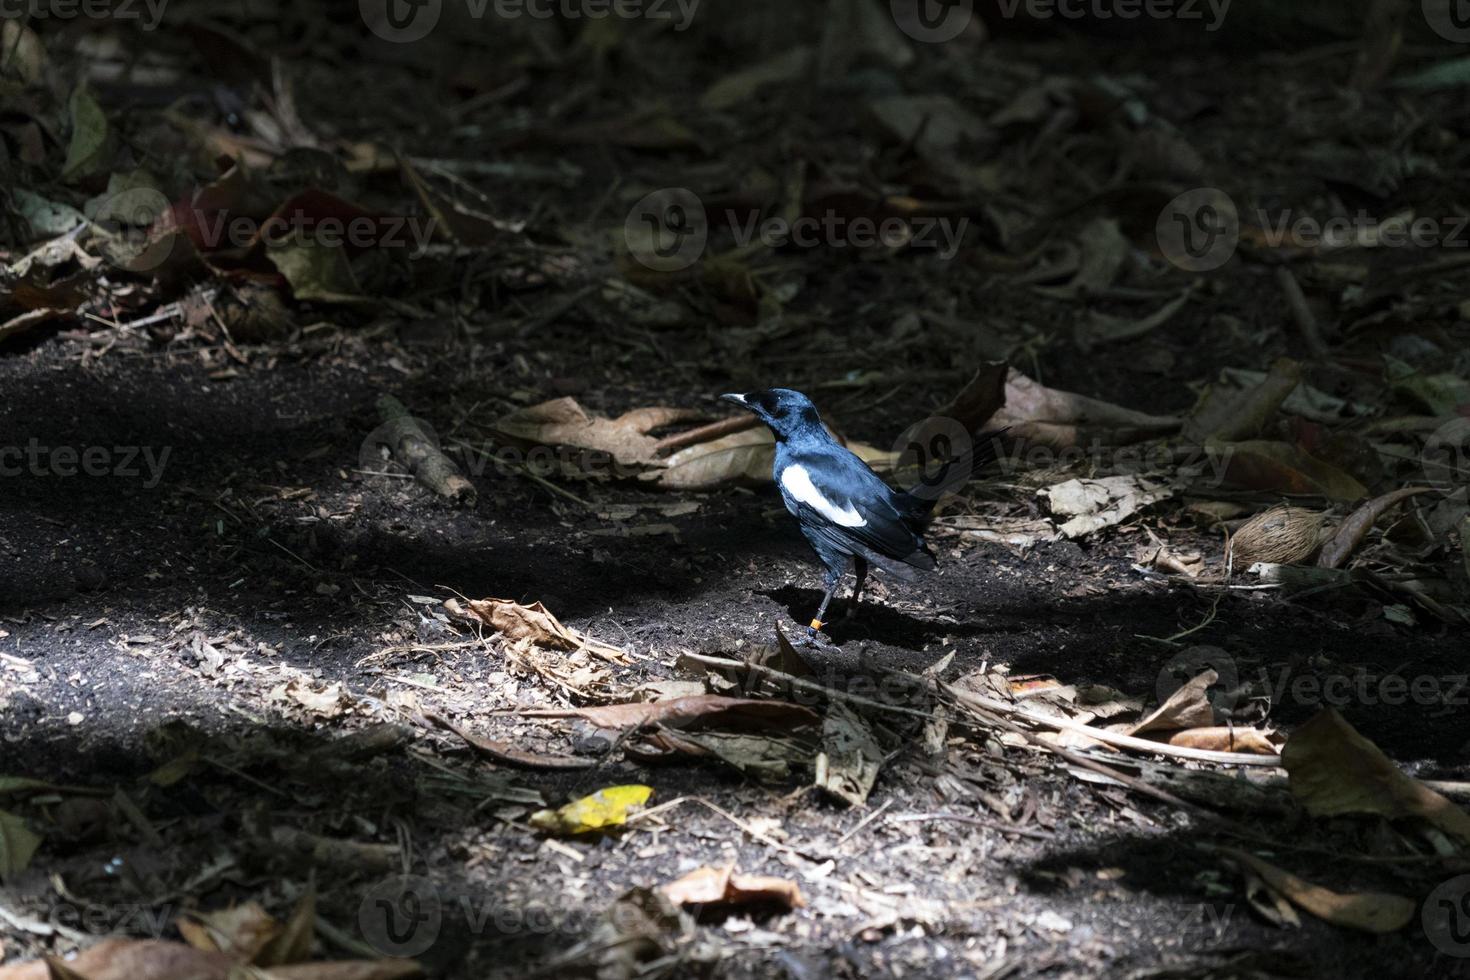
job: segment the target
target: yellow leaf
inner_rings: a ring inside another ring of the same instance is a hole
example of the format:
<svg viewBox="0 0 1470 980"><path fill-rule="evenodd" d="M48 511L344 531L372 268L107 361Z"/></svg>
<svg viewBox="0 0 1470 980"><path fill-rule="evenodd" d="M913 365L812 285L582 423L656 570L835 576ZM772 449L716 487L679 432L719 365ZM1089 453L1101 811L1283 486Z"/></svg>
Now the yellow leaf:
<svg viewBox="0 0 1470 980"><path fill-rule="evenodd" d="M68 181L88 175L96 170L106 147L108 135L108 126L105 113L84 86L80 85L72 93L69 104L71 135L62 175L63 180Z"/></svg>
<svg viewBox="0 0 1470 980"><path fill-rule="evenodd" d="M653 788L636 784L609 787L570 803L556 810L540 810L528 819L532 826L547 832L563 834L576 834L623 825L633 809L646 803L653 793Z"/></svg>
<svg viewBox="0 0 1470 980"><path fill-rule="evenodd" d="M5 811L0 811L0 879L17 874L26 868L31 858L41 842L41 838L30 830L19 816Z"/></svg>

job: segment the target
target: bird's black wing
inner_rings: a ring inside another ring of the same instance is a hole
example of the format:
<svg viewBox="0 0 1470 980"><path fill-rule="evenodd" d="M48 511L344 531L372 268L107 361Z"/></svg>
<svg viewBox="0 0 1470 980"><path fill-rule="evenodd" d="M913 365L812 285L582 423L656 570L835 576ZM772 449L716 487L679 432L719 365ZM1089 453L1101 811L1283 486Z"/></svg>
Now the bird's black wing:
<svg viewBox="0 0 1470 980"><path fill-rule="evenodd" d="M820 553L822 541L838 552L860 556L892 571L895 562L929 570L935 567L934 558L895 502L894 491L853 453L839 446L820 451L797 453L786 458L778 481L784 500Z"/></svg>

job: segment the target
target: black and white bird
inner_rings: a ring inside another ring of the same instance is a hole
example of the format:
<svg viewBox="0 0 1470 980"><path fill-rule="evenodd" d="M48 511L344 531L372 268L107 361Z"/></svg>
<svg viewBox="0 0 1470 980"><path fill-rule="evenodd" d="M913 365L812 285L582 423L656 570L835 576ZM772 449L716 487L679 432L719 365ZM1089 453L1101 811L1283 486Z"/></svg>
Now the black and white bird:
<svg viewBox="0 0 1470 980"><path fill-rule="evenodd" d="M725 394L720 397L749 409L774 432L776 444L773 475L788 511L797 518L800 528L825 568L825 594L807 632L814 639L845 572L851 567L856 579L850 607L855 611L868 570L873 566L908 581L916 578L916 570L932 571L937 563L923 536L935 503L942 493L994 458L993 439L981 438L976 449L949 461L923 485L933 491L922 495L893 489L859 457L836 440L824 426L811 400L800 392L782 387L743 394Z"/></svg>

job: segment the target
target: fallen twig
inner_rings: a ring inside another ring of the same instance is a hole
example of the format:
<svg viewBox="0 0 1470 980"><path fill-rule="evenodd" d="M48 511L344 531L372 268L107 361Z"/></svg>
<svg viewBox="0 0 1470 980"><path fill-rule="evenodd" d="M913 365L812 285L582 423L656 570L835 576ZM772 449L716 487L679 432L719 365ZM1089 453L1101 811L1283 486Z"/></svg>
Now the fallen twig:
<svg viewBox="0 0 1470 980"><path fill-rule="evenodd" d="M1313 357L1319 359L1326 358L1330 352L1322 337L1315 317L1308 304L1300 285L1293 272L1285 266L1278 266L1275 273L1278 284L1285 297L1294 322L1302 335L1304 343Z"/></svg>
<svg viewBox="0 0 1470 980"><path fill-rule="evenodd" d="M455 463L441 451L437 444L399 400L388 394L378 399L377 408L384 424L379 431L380 442L388 446L393 455L422 483L437 493L458 503L472 504L476 494L474 485L460 473Z"/></svg>
<svg viewBox="0 0 1470 980"><path fill-rule="evenodd" d="M927 813L892 816L888 822L897 823L943 821L950 821L982 826L999 832L1041 840L1050 840L1054 838L1053 834L1013 825L994 819L970 815L946 813Z"/></svg>

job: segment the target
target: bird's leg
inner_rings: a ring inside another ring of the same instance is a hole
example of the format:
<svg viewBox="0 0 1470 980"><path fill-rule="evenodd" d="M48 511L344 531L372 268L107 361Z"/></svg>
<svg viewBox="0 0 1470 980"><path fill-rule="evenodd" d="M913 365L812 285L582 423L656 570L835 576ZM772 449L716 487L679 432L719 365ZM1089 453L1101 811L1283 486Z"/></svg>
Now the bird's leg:
<svg viewBox="0 0 1470 980"><path fill-rule="evenodd" d="M869 567L868 561L864 558L855 556L853 560L853 571L855 578L855 582L850 602L848 614L849 621L855 619L860 607L860 599Z"/></svg>
<svg viewBox="0 0 1470 980"><path fill-rule="evenodd" d="M835 572L829 571L826 591L822 601L814 617L808 625L808 639L815 639L818 631L824 624L823 618L830 603L842 579L842 571Z"/></svg>

